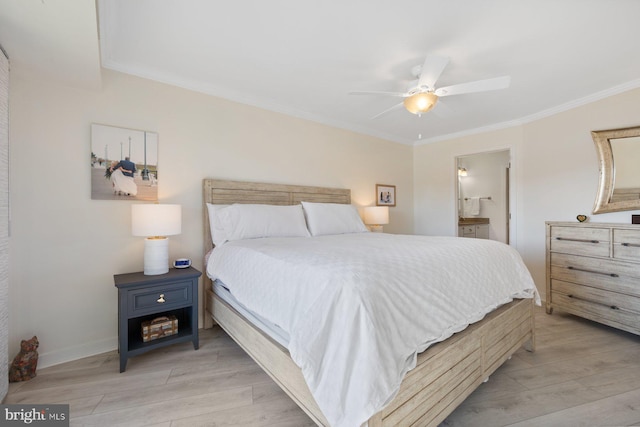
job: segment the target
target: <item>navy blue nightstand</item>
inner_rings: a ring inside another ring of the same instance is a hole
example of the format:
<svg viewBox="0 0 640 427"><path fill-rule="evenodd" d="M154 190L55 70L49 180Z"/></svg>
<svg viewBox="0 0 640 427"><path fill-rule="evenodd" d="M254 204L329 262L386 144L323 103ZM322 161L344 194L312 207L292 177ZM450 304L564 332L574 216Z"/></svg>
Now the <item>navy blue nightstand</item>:
<svg viewBox="0 0 640 427"><path fill-rule="evenodd" d="M146 276L142 272L114 275L115 285L118 289L118 326L120 361L120 373L125 371L128 358L141 354L154 349L181 342L192 341L195 350L199 348L198 333L198 282L201 272L192 267L181 269L170 269L167 274ZM151 341L143 342L142 333L142 322L148 321L160 316L175 316L178 320L178 334L156 339Z"/></svg>

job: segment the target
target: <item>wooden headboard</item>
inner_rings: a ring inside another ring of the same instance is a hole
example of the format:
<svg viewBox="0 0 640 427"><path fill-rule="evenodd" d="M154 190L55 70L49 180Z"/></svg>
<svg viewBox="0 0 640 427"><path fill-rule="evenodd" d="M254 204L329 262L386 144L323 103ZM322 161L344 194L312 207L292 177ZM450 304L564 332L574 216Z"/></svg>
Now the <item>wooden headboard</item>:
<svg viewBox="0 0 640 427"><path fill-rule="evenodd" d="M292 185L250 182L211 179L203 179L203 202L204 248L206 253L213 248L211 237L206 203L219 204L247 203L260 204L289 205L299 204L301 201L351 204L351 193L349 189L342 189Z"/></svg>

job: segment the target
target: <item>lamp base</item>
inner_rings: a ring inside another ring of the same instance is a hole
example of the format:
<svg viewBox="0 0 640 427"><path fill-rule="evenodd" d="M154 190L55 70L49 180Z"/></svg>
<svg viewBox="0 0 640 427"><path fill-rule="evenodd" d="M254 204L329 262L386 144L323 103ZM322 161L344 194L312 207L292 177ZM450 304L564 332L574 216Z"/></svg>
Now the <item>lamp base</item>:
<svg viewBox="0 0 640 427"><path fill-rule="evenodd" d="M368 226L371 232L383 232L383 225L370 225Z"/></svg>
<svg viewBox="0 0 640 427"><path fill-rule="evenodd" d="M144 275L158 275L168 273L169 269L169 262L168 245L169 239L165 237L154 237L145 239L144 256Z"/></svg>

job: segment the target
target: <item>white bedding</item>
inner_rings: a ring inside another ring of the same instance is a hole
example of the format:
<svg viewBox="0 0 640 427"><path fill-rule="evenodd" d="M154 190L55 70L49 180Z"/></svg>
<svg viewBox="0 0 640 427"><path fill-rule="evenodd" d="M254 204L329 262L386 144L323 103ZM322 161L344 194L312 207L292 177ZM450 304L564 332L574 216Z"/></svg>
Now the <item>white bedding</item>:
<svg viewBox="0 0 640 427"><path fill-rule="evenodd" d="M480 239L394 235L379 233L352 234L299 238L269 238L229 242L214 250L208 262L207 273L213 279L220 279L243 305L284 329L290 335L289 350L293 361L301 367L305 379L317 403L332 426L358 427L393 399L406 372L415 366L418 353L483 318L487 313L515 298L539 298L532 279L519 255L513 248L498 242Z"/></svg>
<svg viewBox="0 0 640 427"><path fill-rule="evenodd" d="M281 328L254 312L247 309L241 304L237 300L220 281L216 280L212 285L215 293L220 299L224 301L263 332L282 346L288 349L289 339L289 335Z"/></svg>

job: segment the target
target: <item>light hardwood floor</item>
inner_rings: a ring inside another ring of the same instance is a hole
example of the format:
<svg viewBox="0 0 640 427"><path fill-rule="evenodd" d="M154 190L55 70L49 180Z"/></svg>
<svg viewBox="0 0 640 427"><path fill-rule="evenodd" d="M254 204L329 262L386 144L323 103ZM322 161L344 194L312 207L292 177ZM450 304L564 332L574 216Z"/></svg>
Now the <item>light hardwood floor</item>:
<svg viewBox="0 0 640 427"><path fill-rule="evenodd" d="M70 403L71 425L102 426L281 426L302 427L314 424L222 330L216 327L200 332L200 350L194 351L190 343L180 344L129 359L126 373L118 374L118 355L115 351L40 370L37 377L27 382L11 384L5 403ZM537 352L529 353L521 350L463 403L441 426L640 426L640 337L558 312L549 317L540 308L536 314L537 332Z"/></svg>

